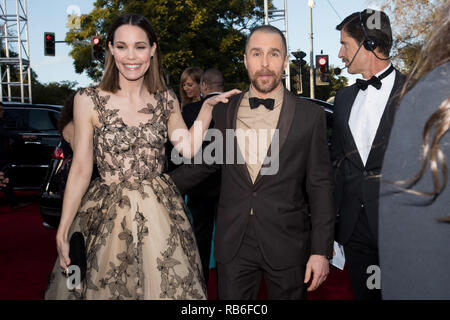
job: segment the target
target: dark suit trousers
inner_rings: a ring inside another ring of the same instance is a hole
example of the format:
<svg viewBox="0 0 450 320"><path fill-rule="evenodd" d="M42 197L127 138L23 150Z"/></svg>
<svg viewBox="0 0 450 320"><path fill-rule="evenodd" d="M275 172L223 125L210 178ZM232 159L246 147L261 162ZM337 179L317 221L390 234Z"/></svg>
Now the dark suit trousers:
<svg viewBox="0 0 450 320"><path fill-rule="evenodd" d="M372 265L379 266L378 246L369 226L366 211L363 206L361 208L359 218L354 230L348 242L344 247L347 268L349 273L352 286L354 293L355 300L381 300L381 290L377 289L369 289L367 285L367 280L373 273L367 273L367 268Z"/></svg>
<svg viewBox="0 0 450 320"><path fill-rule="evenodd" d="M190 196L188 195L187 205L193 218L193 230L196 238L197 246L198 247L206 284L208 284L209 270L212 236L214 225L214 221L217 210L218 201L218 197L202 197Z"/></svg>
<svg viewBox="0 0 450 320"><path fill-rule="evenodd" d="M273 299L294 300L305 299L306 295L306 288L303 282L306 268L306 265L280 270L274 270L266 263L261 253L256 237L253 225L253 217L251 217L243 240L237 254L230 263L224 264L217 262L218 279L219 283L218 288L218 298L222 300L255 300L258 294L262 273L267 287L268 298Z"/></svg>

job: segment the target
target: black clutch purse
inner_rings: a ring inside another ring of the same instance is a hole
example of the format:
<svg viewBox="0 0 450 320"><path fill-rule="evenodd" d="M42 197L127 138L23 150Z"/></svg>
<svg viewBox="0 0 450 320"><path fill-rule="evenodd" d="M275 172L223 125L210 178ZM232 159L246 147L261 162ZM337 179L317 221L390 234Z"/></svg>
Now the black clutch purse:
<svg viewBox="0 0 450 320"><path fill-rule="evenodd" d="M69 251L69 256L71 265L75 265L79 267L81 272L81 280L84 280L86 274L87 264L87 260L85 242L84 238L81 232L74 232L71 237L69 243L70 246Z"/></svg>

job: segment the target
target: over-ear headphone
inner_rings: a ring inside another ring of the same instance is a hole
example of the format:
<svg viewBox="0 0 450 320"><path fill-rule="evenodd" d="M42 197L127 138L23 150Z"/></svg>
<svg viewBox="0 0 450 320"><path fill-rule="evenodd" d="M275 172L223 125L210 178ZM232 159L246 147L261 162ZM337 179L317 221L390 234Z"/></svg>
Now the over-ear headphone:
<svg viewBox="0 0 450 320"><path fill-rule="evenodd" d="M364 34L364 38L363 44L365 49L372 52L376 49L378 45L377 41L373 38L368 36L366 29L364 26L362 15L362 12L359 12L359 16L360 22L361 27Z"/></svg>

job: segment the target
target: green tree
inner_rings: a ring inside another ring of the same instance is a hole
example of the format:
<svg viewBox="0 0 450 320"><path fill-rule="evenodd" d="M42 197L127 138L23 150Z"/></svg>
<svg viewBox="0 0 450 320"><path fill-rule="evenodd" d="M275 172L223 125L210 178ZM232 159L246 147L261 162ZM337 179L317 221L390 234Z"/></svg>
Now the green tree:
<svg viewBox="0 0 450 320"><path fill-rule="evenodd" d="M63 105L65 101L70 95L76 91L77 82L65 81L59 82L52 82L45 84L43 84L36 80L37 81L33 81L32 91L33 101L34 104L44 104Z"/></svg>
<svg viewBox="0 0 450 320"><path fill-rule="evenodd" d="M402 71L408 73L416 62L424 41L428 38L431 27L438 13L438 8L442 2L441 0L371 0L370 2L381 6L381 10L385 11L390 18L393 31L393 36L394 40L393 51L394 58Z"/></svg>
<svg viewBox="0 0 450 320"><path fill-rule="evenodd" d="M81 17L81 30L72 30L67 33L66 41L73 41L71 55L74 59L75 72L80 73L84 72L95 81L100 81L103 65L96 61L91 61L89 39L95 35L106 35L108 26L120 15L127 12L135 12L140 13L149 18L159 38L160 48L163 55L163 64L169 75L170 83L176 89L182 71L189 66L198 66L204 69L214 67L222 71L228 86L243 88L248 81L247 74L242 61L244 52L245 36L249 29L262 22L263 14L263 0L122 0L96 0L94 9L88 14ZM270 0L269 5L273 7Z"/></svg>

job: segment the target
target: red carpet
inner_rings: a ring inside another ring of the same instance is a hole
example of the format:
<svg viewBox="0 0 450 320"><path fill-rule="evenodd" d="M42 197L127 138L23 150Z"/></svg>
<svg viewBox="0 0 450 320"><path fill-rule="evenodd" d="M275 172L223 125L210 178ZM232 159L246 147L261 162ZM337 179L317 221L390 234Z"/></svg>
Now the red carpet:
<svg viewBox="0 0 450 320"><path fill-rule="evenodd" d="M43 226L39 211L38 198L38 193L25 192L18 194L20 201L35 201L32 205L20 209L16 211L12 211L9 206L5 205L4 198L0 198L0 262L0 299L6 299L15 300L20 299L29 300L42 299L46 284L49 271L51 270L56 258L56 251L55 242L56 230L49 230Z"/></svg>
<svg viewBox="0 0 450 320"><path fill-rule="evenodd" d="M0 300L41 300L47 283L48 276L52 269L57 256L55 242L56 230L47 229L43 226L39 210L39 195L35 192L18 192L20 201L33 201L32 205L13 211L6 205L3 193L0 193ZM325 283L317 290L307 294L308 300L335 300L354 299L350 286L347 272L331 267L330 274ZM217 272L213 268L210 273L208 296L210 300L217 300ZM267 299L266 289L264 283L260 287L259 299Z"/></svg>

